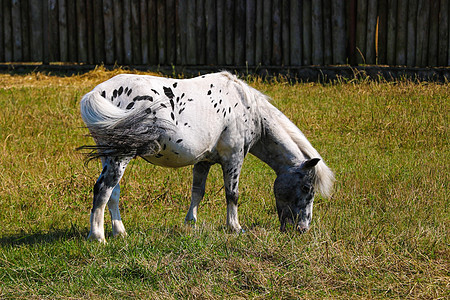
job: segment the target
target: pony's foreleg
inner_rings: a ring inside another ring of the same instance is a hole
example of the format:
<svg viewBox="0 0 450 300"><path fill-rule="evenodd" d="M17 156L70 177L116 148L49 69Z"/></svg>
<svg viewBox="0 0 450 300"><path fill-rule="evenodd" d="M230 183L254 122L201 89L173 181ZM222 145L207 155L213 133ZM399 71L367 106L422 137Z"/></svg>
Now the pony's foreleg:
<svg viewBox="0 0 450 300"><path fill-rule="evenodd" d="M131 158L124 158L120 159L106 158L105 161L103 170L94 186L93 207L91 211L90 222L91 227L88 239L91 240L97 240L101 242L105 242L104 225L104 212L106 204L111 197L114 189L115 189L124 173L125 169Z"/></svg>
<svg viewBox="0 0 450 300"><path fill-rule="evenodd" d="M121 219L119 208L120 186L119 182L114 188L111 194L110 198L108 202L108 207L110 212L112 225L112 233L114 237L119 236L126 236L126 232L123 223Z"/></svg>
<svg viewBox="0 0 450 300"><path fill-rule="evenodd" d="M238 189L239 177L243 162L243 160L238 159L222 164L223 175L227 205L227 227L231 230L237 232L242 232L242 228L239 223L238 218L238 202L239 194Z"/></svg>
<svg viewBox="0 0 450 300"><path fill-rule="evenodd" d="M206 162L200 162L195 164L193 170L193 183L192 188L191 203L187 214L185 219L185 223L194 222L194 224L197 220L197 214L198 206L200 202L203 198L205 193L205 189L207 177L212 163Z"/></svg>

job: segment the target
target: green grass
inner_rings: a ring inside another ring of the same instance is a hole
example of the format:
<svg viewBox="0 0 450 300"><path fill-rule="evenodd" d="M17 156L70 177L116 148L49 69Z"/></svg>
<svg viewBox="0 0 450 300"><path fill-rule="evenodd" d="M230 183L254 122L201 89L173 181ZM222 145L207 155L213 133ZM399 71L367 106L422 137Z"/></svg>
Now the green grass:
<svg viewBox="0 0 450 300"><path fill-rule="evenodd" d="M79 115L79 100L84 93L119 71L105 72L100 69L85 75L66 78L36 74L21 76L0 75L0 298L233 298L351 298L442 299L450 297L449 177L449 85L409 81L391 82L350 81L326 85L314 84L289 84L283 80L267 82L250 78L249 83L272 97L274 104L299 126L336 173L335 191L331 199L316 198L311 230L307 234L280 233L272 189L275 176L272 170L250 155L246 160L240 182L240 223L246 230L246 234L230 234L225 227L225 204L220 167L214 166L208 180L206 195L199 208L199 222L195 229L183 225L190 199L191 168L165 169L146 164L143 160L135 160L130 164L122 181L121 211L129 237L122 239L112 239L109 215L106 216L107 246L87 241L92 187L101 170L99 162L84 165L84 157L73 149L91 141Z"/></svg>

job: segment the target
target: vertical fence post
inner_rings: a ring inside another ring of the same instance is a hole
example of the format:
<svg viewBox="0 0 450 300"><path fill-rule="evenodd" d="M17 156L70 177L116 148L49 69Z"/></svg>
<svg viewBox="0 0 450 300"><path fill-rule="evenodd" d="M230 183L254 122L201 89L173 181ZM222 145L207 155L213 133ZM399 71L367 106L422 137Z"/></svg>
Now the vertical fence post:
<svg viewBox="0 0 450 300"><path fill-rule="evenodd" d="M115 54L114 61L120 64L124 63L123 41L123 32L122 9L121 2L117 1L113 1L113 15L114 37L114 48Z"/></svg>
<svg viewBox="0 0 450 300"><path fill-rule="evenodd" d="M245 55L245 59L248 65L253 66L255 65L255 61L256 31L255 33L256 28L255 24L256 20L256 0L246 0L246 30Z"/></svg>
<svg viewBox="0 0 450 300"><path fill-rule="evenodd" d="M282 41L281 46L282 50L282 64L285 65L290 65L290 10L290 1L288 0L282 0L281 11L281 23L282 21L281 28L281 32L282 38L281 36Z"/></svg>
<svg viewBox="0 0 450 300"><path fill-rule="evenodd" d="M429 17L430 9L429 0L419 0L418 4L417 17L417 28L416 51L416 66L423 67L427 65L428 47Z"/></svg>
<svg viewBox="0 0 450 300"><path fill-rule="evenodd" d="M10 62L13 60L12 37L11 14L11 1L9 0L5 0L3 3L3 8L2 6L3 14L3 18L0 22L3 22L4 38L4 54L5 60L6 62ZM42 16L42 14L39 15Z"/></svg>
<svg viewBox="0 0 450 300"><path fill-rule="evenodd" d="M303 21L303 65L310 65L312 61L312 39L311 24L312 20L311 13L311 0L304 0L303 3L302 11Z"/></svg>
<svg viewBox="0 0 450 300"><path fill-rule="evenodd" d="M224 21L224 38L225 44L224 42L225 63L228 65L232 65L234 61L234 25L234 1L230 0L226 0L225 4Z"/></svg>
<svg viewBox="0 0 450 300"><path fill-rule="evenodd" d="M376 35L377 13L377 0L369 0L367 10L367 21L366 48L365 46L366 52L366 64L376 64Z"/></svg>
<svg viewBox="0 0 450 300"><path fill-rule="evenodd" d="M245 33L246 27L246 20L245 13L246 5L245 1L236 1L235 6L234 39L235 37L234 46L234 65L241 66L245 64L246 32Z"/></svg>
<svg viewBox="0 0 450 300"><path fill-rule="evenodd" d="M395 59L396 59L395 55L396 47L396 38L397 24L396 20L397 14L397 0L388 0L388 20L387 27L388 25L387 38L387 63L390 65L395 65L396 63Z"/></svg>
<svg viewBox="0 0 450 300"><path fill-rule="evenodd" d="M322 0L312 1L312 41L312 63L315 65L323 65L323 25L322 4Z"/></svg>
<svg viewBox="0 0 450 300"><path fill-rule="evenodd" d="M206 63L209 64L213 64L213 65L217 64L217 12L216 1L205 1L205 14L206 36Z"/></svg>
<svg viewBox="0 0 450 300"><path fill-rule="evenodd" d="M225 15L224 10L225 12L225 1L223 0L217 0L217 8L216 12L217 16L217 62L220 66L225 64L225 27L225 23L224 19Z"/></svg>
<svg viewBox="0 0 450 300"><path fill-rule="evenodd" d="M301 2L297 0L291 0L290 3L290 64L294 66L300 66L302 63L302 33L301 26L303 17L302 14Z"/></svg>
<svg viewBox="0 0 450 300"><path fill-rule="evenodd" d="M196 34L197 54L197 64L204 65L206 57L206 43L205 39L206 35L205 24L205 17L204 6L205 0L196 0L196 5L195 16L196 20L195 27Z"/></svg>
<svg viewBox="0 0 450 300"><path fill-rule="evenodd" d="M332 53L332 28L331 19L332 9L331 0L323 0L323 58L324 56L323 63L326 65L331 65L333 60Z"/></svg>
<svg viewBox="0 0 450 300"><path fill-rule="evenodd" d="M114 36L114 27L113 4L113 0L103 0L103 15L104 19L103 26L103 30L105 34L104 36L104 40L105 64L114 64L114 43L115 45Z"/></svg>
<svg viewBox="0 0 450 300"><path fill-rule="evenodd" d="M449 36L449 25L448 21L449 13L449 9L448 0L441 0L440 4L439 31L439 39L438 64L440 66L447 66L447 54L449 50L448 46Z"/></svg>
<svg viewBox="0 0 450 300"><path fill-rule="evenodd" d="M358 64L366 63L366 47L367 25L367 0L358 0L357 3L356 26L356 48L357 52L356 55Z"/></svg>
<svg viewBox="0 0 450 300"><path fill-rule="evenodd" d="M346 42L345 5L345 0L331 0L332 10L332 38L333 60L332 64L337 64L341 65L346 63Z"/></svg>
<svg viewBox="0 0 450 300"><path fill-rule="evenodd" d="M397 27L396 50L396 63L399 65L406 65L406 55L407 33L407 18L408 4L408 0L398 0L397 21Z"/></svg>
<svg viewBox="0 0 450 300"><path fill-rule="evenodd" d="M416 41L417 19L417 10L418 0L408 0L408 11L407 32L407 36L406 59L406 65L410 67L415 66L416 60Z"/></svg>
<svg viewBox="0 0 450 300"><path fill-rule="evenodd" d="M262 63L263 53L263 0L257 0L256 5L256 14L255 19L256 17L255 26L255 64L260 64Z"/></svg>
<svg viewBox="0 0 450 300"><path fill-rule="evenodd" d="M278 0L273 0L272 3L272 64L275 65L281 65L282 58L281 41L281 22L280 5L280 1Z"/></svg>
<svg viewBox="0 0 450 300"><path fill-rule="evenodd" d="M438 39L439 31L439 0L430 0L430 18L429 33L428 50L429 48L428 55L428 66L432 67L437 66L438 60L438 47L439 43Z"/></svg>
<svg viewBox="0 0 450 300"><path fill-rule="evenodd" d="M149 34L149 45L148 43L149 51L149 63L155 65L159 64L158 60L158 56L157 33L157 11L156 0L150 0L148 3L148 15L147 13L149 28L148 30Z"/></svg>
<svg viewBox="0 0 450 300"><path fill-rule="evenodd" d="M21 5L19 0L12 0L11 3L12 7L11 8L12 32L13 42L13 60L16 61L22 61L22 30L21 23L22 25L21 18L21 9L20 5Z"/></svg>

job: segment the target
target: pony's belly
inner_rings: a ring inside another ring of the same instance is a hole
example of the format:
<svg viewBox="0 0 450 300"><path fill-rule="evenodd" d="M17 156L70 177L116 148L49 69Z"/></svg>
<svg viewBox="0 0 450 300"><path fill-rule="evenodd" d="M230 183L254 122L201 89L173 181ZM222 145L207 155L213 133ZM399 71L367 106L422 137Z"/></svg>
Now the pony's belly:
<svg viewBox="0 0 450 300"><path fill-rule="evenodd" d="M209 151L205 151L201 152L190 149L186 149L182 147L171 147L167 146L157 154L152 156L144 156L145 160L155 165L166 167L176 168L191 165L203 160L207 160L209 155Z"/></svg>

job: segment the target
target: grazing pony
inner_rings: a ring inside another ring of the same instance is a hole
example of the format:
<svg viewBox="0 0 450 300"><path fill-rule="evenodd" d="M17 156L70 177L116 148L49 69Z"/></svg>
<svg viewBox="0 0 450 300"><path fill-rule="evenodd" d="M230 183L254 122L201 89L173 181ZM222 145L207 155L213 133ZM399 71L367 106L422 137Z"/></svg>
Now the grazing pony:
<svg viewBox="0 0 450 300"><path fill-rule="evenodd" d="M98 85L81 99L81 115L95 142L96 146L84 146L79 148L92 150L90 158L101 158L103 169L93 189L93 207L91 211L89 239L104 242L104 211L107 204L111 215L113 236L126 234L119 211L120 180L129 162L138 156L155 165L176 168L194 164L191 202L185 221L196 222L198 205L204 195L207 176L211 166L217 162L222 166L227 206L227 226L234 231L242 231L238 218L238 181L244 159L248 151L270 166L276 173L277 177L274 184L274 191L281 230L285 230L286 223L290 223L301 232L308 230L311 222L314 196L316 190L326 197L330 196L334 177L332 172L299 129L283 114L269 102L267 97L227 72L222 72L184 80L140 75L118 75Z"/></svg>

